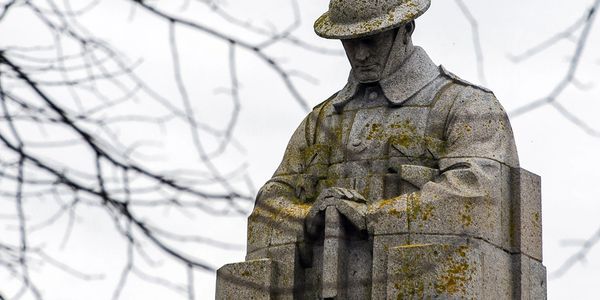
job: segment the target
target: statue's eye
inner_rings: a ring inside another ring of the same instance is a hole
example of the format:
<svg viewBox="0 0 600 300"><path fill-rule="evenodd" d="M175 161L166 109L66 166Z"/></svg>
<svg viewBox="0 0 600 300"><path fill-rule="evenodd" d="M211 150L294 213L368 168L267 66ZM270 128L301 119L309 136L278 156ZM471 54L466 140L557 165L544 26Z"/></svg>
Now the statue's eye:
<svg viewBox="0 0 600 300"><path fill-rule="evenodd" d="M372 38L365 38L363 41L363 43L370 46L375 44L376 43L376 39Z"/></svg>

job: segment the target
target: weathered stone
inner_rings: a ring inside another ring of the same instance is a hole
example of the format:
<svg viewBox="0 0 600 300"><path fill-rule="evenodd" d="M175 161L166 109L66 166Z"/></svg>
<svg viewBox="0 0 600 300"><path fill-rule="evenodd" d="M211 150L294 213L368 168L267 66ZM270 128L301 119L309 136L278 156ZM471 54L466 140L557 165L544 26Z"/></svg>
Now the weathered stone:
<svg viewBox="0 0 600 300"><path fill-rule="evenodd" d="M471 273L478 272L476 283L481 290L475 299L510 299L513 292L513 279L512 258L510 254L503 249L489 243L480 239L454 235L436 235L410 234L408 245L421 245L425 244L440 245L449 245L455 248L464 249L465 257L469 257L471 263L462 266L471 271L462 273Z"/></svg>
<svg viewBox="0 0 600 300"><path fill-rule="evenodd" d="M316 22L315 29L321 36L341 39L352 69L346 86L314 109L302 122L291 138L280 166L258 194L254 211L248 219L248 262L224 267L219 273L217 299L243 299L247 296L288 299L545 299L546 284L541 249L541 202L539 177L520 168L512 130L506 113L492 92L467 82L432 62L423 49L412 45L413 20L429 8L430 0L380 1L332 0L329 12ZM251 269L258 276L235 295L236 286Z"/></svg>
<svg viewBox="0 0 600 300"><path fill-rule="evenodd" d="M367 215L367 224L369 232L373 235L400 234L409 232L407 212L408 200L406 196L399 196L395 198L381 200L374 203L369 207L369 211Z"/></svg>
<svg viewBox="0 0 600 300"><path fill-rule="evenodd" d="M304 274L302 266L302 256L308 254L301 251L304 244L290 243L292 244L282 245L264 248L253 252L249 252L246 257L246 261L259 260L262 258L269 257L276 263L276 275L274 281L271 283L272 291L276 299L284 300L285 299L298 299L302 294L302 286L305 282L304 278Z"/></svg>
<svg viewBox="0 0 600 300"><path fill-rule="evenodd" d="M515 277L514 299L530 300L547 299L547 286L546 269L541 262L521 254L514 254L513 259L514 273Z"/></svg>
<svg viewBox="0 0 600 300"><path fill-rule="evenodd" d="M366 1L345 1L333 0L330 4L330 11L321 16L315 23L315 32L321 37L334 39L357 38L391 29L414 19L424 13L430 7L430 0L393 1L391 0L381 1L378 6Z"/></svg>
<svg viewBox="0 0 600 300"><path fill-rule="evenodd" d="M322 284L323 288L321 297L326 299L339 297L338 291L340 287L341 280L339 272L341 269L341 256L345 254L343 242L344 236L341 220L341 215L334 206L331 206L326 209L325 224L325 232L323 253Z"/></svg>
<svg viewBox="0 0 600 300"><path fill-rule="evenodd" d="M434 298L475 299L484 299L482 294L483 276L481 268L480 253L466 245L430 244L416 244L390 248L388 256L388 266L387 299L430 299Z"/></svg>
<svg viewBox="0 0 600 300"><path fill-rule="evenodd" d="M224 266L217 271L216 299L245 299L268 300L274 299L274 287L273 283L275 274L275 262L269 259L260 259L233 264L229 264Z"/></svg>
<svg viewBox="0 0 600 300"><path fill-rule="evenodd" d="M466 159L460 159L461 163L469 164L472 169L480 169L476 172L456 170L454 176L463 176L461 193L450 197L439 190L439 186L435 183L428 183L423 186L420 194L415 194L408 203L409 232L413 233L460 234L481 238L499 246L508 246L503 244L503 232L509 228L503 228L502 219L502 202L507 200L502 199L501 183L510 181L510 174L502 174L501 164L493 160L477 158L470 158ZM460 160L454 159L446 159L445 163L451 165Z"/></svg>
<svg viewBox="0 0 600 300"><path fill-rule="evenodd" d="M513 208L513 243L514 247L513 252L519 252L541 261L543 257L542 248L542 241L541 178L538 176L522 169L514 169L512 174Z"/></svg>

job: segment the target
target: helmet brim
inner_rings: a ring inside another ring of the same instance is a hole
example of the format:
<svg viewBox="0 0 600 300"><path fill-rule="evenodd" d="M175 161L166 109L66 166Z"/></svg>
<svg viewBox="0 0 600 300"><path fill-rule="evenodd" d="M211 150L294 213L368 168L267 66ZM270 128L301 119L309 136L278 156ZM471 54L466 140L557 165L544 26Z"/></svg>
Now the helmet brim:
<svg viewBox="0 0 600 300"><path fill-rule="evenodd" d="M360 21L355 23L345 24L341 24L333 22L330 17L330 12L326 12L315 22L314 27L315 33L322 38L331 39L350 39L359 38L383 32L395 28L399 27L419 17L427 11L430 6L431 2L427 0L409 0L389 12L385 15L365 21Z"/></svg>

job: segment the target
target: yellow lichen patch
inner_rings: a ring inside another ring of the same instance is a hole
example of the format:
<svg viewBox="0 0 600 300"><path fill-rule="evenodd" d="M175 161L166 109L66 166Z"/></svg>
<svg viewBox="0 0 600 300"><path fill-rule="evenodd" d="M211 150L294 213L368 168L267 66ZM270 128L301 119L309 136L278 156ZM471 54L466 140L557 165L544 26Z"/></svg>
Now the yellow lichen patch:
<svg viewBox="0 0 600 300"><path fill-rule="evenodd" d="M465 294L468 282L472 280L473 271L467 259L468 250L468 246L460 246L454 253L459 257L451 257L444 266L443 271L438 277L438 279L435 285L436 292L441 295L455 295L459 293Z"/></svg>
<svg viewBox="0 0 600 300"><path fill-rule="evenodd" d="M400 133L399 135L395 136L391 139L392 144L400 145L404 148L409 148L416 144L417 140L415 136L404 133Z"/></svg>
<svg viewBox="0 0 600 300"><path fill-rule="evenodd" d="M343 138L344 131L342 126L336 126L333 132L333 133L335 136L337 142L340 143L342 142Z"/></svg>
<svg viewBox="0 0 600 300"><path fill-rule="evenodd" d="M411 264L406 263L401 265L399 269L395 272L396 278L400 279L393 283L395 288L398 292L396 299L424 299L425 293L425 282L419 279L419 270L417 270L416 266ZM402 248L408 248L412 246L412 248L417 248L421 246L421 245L408 245Z"/></svg>
<svg viewBox="0 0 600 300"><path fill-rule="evenodd" d="M409 245L404 245L397 247L400 248L405 249L416 248L420 248L430 246L434 244L407 244Z"/></svg>
<svg viewBox="0 0 600 300"><path fill-rule="evenodd" d="M411 0L406 0L404 3L405 6L412 8L418 8L417 4L415 3Z"/></svg>
<svg viewBox="0 0 600 300"><path fill-rule="evenodd" d="M374 19L374 20L363 22L360 26L362 32L371 32L376 30L380 28L383 23L383 20L379 19Z"/></svg>
<svg viewBox="0 0 600 300"><path fill-rule="evenodd" d="M470 133L474 130L473 129L469 124L465 124L465 130L469 133Z"/></svg>
<svg viewBox="0 0 600 300"><path fill-rule="evenodd" d="M396 208L392 208L389 212L390 215L398 217L398 218L402 217L402 212L398 211Z"/></svg>
<svg viewBox="0 0 600 300"><path fill-rule="evenodd" d="M329 17L327 16L321 16L315 23L315 27L320 29L323 30L331 28L331 24L329 21Z"/></svg>
<svg viewBox="0 0 600 300"><path fill-rule="evenodd" d="M397 202L406 200L405 199L405 198L401 196L398 196L398 197L386 199L381 200L377 202L375 206L375 210L379 210L387 206L392 206Z"/></svg>
<svg viewBox="0 0 600 300"><path fill-rule="evenodd" d="M534 225L535 225L539 224L541 220L540 215L538 212L535 212L533 217Z"/></svg>
<svg viewBox="0 0 600 300"><path fill-rule="evenodd" d="M425 222L429 220L434 214L434 205L430 203L422 203L421 198L419 193L413 193L408 196L408 204L407 213L409 221L411 224L416 221L419 227L422 228L425 224Z"/></svg>
<svg viewBox="0 0 600 300"><path fill-rule="evenodd" d="M506 129L506 125L503 121L499 121L500 132L501 131L507 130Z"/></svg>
<svg viewBox="0 0 600 300"><path fill-rule="evenodd" d="M426 203L423 208L422 216L422 220L425 221L426 221L433 216L434 207L433 204L429 203Z"/></svg>
<svg viewBox="0 0 600 300"><path fill-rule="evenodd" d="M415 194L411 194L408 198L408 212L409 218L413 220L417 219L417 217L421 212L421 205L420 196Z"/></svg>
<svg viewBox="0 0 600 300"><path fill-rule="evenodd" d="M460 215L463 226L468 227L472 225L473 223L472 213L473 211L473 204L468 202L466 202L464 207L464 211L461 212L461 215Z"/></svg>
<svg viewBox="0 0 600 300"><path fill-rule="evenodd" d="M328 188L336 186L336 184L337 180L333 178L328 178L320 180L320 182L323 186L323 188Z"/></svg>
<svg viewBox="0 0 600 300"><path fill-rule="evenodd" d="M438 157L440 157L446 155L447 151L447 142L434 138L427 136L423 138L423 139L426 146L432 153Z"/></svg>
<svg viewBox="0 0 600 300"><path fill-rule="evenodd" d="M413 134L415 134L417 130L416 126L412 124L409 120L405 120L405 121L394 123L390 125L390 128L395 129L400 129L403 131L409 132Z"/></svg>
<svg viewBox="0 0 600 300"><path fill-rule="evenodd" d="M431 138L427 138L418 133L417 128L408 120L400 122L391 124L390 126L391 136L389 140L392 145L397 145L401 147L406 149L413 148L423 145L428 145L433 142Z"/></svg>
<svg viewBox="0 0 600 300"><path fill-rule="evenodd" d="M467 254L468 249L469 249L468 247L463 245L464 246L460 246L457 250L457 254L462 257L465 258Z"/></svg>
<svg viewBox="0 0 600 300"><path fill-rule="evenodd" d="M370 128L369 132L367 136L367 140L383 140L386 138L385 133L381 124L375 123L374 124L370 124Z"/></svg>
<svg viewBox="0 0 600 300"><path fill-rule="evenodd" d="M312 205L310 204L305 203L301 204L298 204L286 206L287 207L282 208L281 213L282 216L288 218L304 218L308 213Z"/></svg>
<svg viewBox="0 0 600 300"><path fill-rule="evenodd" d="M388 10L387 19L388 23L391 23L395 21L395 12L394 10L390 10L389 12Z"/></svg>
<svg viewBox="0 0 600 300"><path fill-rule="evenodd" d="M399 291L397 298L398 300L413 299L425 299L425 283L418 281L411 280L409 281L404 281L395 283L394 287Z"/></svg>
<svg viewBox="0 0 600 300"><path fill-rule="evenodd" d="M467 227L471 225L472 223L472 217L470 215L462 214L461 217L461 221L462 221L464 226Z"/></svg>

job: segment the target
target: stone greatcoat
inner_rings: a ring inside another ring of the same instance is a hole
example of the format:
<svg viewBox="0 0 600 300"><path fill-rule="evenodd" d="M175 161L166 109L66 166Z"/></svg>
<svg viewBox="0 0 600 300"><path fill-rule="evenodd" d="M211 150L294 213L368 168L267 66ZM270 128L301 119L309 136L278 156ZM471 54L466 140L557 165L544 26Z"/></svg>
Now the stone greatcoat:
<svg viewBox="0 0 600 300"><path fill-rule="evenodd" d="M492 92L459 79L441 66L437 67L420 47L416 48L394 73L373 85L360 84L350 75L348 84L340 91L316 107L302 122L291 138L280 166L258 194L254 210L248 221L248 260L266 258L275 259L289 255L311 267L311 255L303 254L302 247L306 242L304 220L314 201L326 187L340 187L356 191L367 199L366 224L369 246L369 273L385 273L387 255L387 248L428 242L439 237L458 238L467 237L488 243L499 249L510 249L510 169L518 167L518 158L511 127L506 113ZM385 294L385 286L378 287L374 276L372 299ZM299 279L295 274L282 274L291 281ZM293 264L288 269L298 269Z"/></svg>

